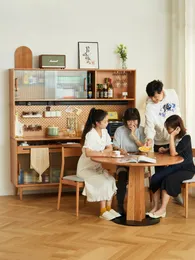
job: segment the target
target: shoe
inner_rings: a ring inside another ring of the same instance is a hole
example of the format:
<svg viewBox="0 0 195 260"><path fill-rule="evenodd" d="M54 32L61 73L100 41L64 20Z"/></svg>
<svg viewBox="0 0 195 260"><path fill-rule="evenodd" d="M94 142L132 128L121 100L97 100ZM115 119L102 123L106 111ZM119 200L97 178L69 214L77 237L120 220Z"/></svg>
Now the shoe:
<svg viewBox="0 0 195 260"><path fill-rule="evenodd" d="M120 214L114 210L112 209L108 212L111 213L115 218L120 217L121 217L121 214Z"/></svg>
<svg viewBox="0 0 195 260"><path fill-rule="evenodd" d="M149 216L150 213L153 213L151 212L146 212L145 215L148 216Z"/></svg>
<svg viewBox="0 0 195 260"><path fill-rule="evenodd" d="M175 203L176 203L183 206L184 202L183 201L182 195L180 193L178 196L173 198Z"/></svg>
<svg viewBox="0 0 195 260"><path fill-rule="evenodd" d="M155 213L149 213L149 217L152 218L157 219L158 218L162 218L166 217L166 212L164 212L164 213L160 215L156 215Z"/></svg>
<svg viewBox="0 0 195 260"><path fill-rule="evenodd" d="M115 216L108 211L106 211L100 216L98 216L102 219L107 220L111 220L117 217L115 217Z"/></svg>

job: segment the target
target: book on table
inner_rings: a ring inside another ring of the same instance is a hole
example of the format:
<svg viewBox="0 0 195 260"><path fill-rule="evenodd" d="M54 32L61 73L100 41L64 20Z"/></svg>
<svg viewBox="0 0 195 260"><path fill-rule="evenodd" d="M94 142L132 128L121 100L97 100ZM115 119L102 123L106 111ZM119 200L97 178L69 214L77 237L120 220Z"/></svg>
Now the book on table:
<svg viewBox="0 0 195 260"><path fill-rule="evenodd" d="M154 163L154 164L156 163L156 159L154 158L149 157L147 156L142 155L138 156L133 156L122 159L121 158L121 162L127 163L125 162L136 163Z"/></svg>

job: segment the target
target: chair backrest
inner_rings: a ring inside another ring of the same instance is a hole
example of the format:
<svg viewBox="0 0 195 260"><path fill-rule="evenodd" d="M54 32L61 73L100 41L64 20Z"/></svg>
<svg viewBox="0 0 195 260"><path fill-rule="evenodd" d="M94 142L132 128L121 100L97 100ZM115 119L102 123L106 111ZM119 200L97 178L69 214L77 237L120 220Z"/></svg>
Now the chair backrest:
<svg viewBox="0 0 195 260"><path fill-rule="evenodd" d="M70 147L72 148L66 147L62 147L62 158L61 169L60 178L62 178L64 174L65 162L65 158L74 157L78 157L82 154L82 150L81 147Z"/></svg>
<svg viewBox="0 0 195 260"><path fill-rule="evenodd" d="M194 158L195 156L195 148L192 148L192 152Z"/></svg>
<svg viewBox="0 0 195 260"><path fill-rule="evenodd" d="M81 147L74 147L70 148L62 147L62 158L66 157L65 158L69 157L80 156L82 153Z"/></svg>

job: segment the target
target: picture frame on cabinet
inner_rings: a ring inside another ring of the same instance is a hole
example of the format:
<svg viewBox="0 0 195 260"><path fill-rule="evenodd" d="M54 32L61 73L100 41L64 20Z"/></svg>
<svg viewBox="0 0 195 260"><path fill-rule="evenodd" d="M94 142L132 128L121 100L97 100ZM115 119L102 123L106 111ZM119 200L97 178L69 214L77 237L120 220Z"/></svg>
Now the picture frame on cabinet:
<svg viewBox="0 0 195 260"><path fill-rule="evenodd" d="M99 49L98 42L78 42L78 68L81 69L99 69Z"/></svg>

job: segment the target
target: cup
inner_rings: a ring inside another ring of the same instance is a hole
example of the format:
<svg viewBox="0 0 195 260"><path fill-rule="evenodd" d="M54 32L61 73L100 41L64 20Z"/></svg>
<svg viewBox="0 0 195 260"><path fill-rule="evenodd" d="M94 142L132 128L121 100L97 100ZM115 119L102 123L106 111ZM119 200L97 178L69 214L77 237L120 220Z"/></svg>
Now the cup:
<svg viewBox="0 0 195 260"><path fill-rule="evenodd" d="M113 155L117 157L118 156L120 156L120 151L113 151Z"/></svg>

